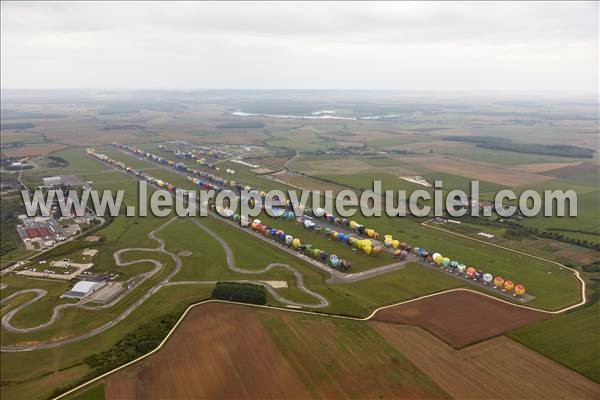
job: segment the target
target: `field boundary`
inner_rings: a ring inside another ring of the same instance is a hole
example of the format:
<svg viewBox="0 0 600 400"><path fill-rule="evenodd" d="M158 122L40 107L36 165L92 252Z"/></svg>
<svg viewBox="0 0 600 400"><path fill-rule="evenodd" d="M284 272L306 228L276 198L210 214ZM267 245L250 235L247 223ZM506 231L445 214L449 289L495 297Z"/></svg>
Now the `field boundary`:
<svg viewBox="0 0 600 400"><path fill-rule="evenodd" d="M559 314L581 306L587 303L586 286L585 282L581 277L579 273L576 269L566 266L556 261L548 259L535 255L530 254L504 246L489 242L445 229L428 225L428 222L433 221L430 219L421 223L422 226L440 231L461 237L496 247L526 256L557 265L562 268L572 271L577 280L579 281L581 289L581 294L580 296L582 300L580 302L555 311L549 311L527 307L539 311L552 314ZM517 304L512 305L525 307Z"/></svg>
<svg viewBox="0 0 600 400"><path fill-rule="evenodd" d="M372 313L365 317L354 317L335 314L329 314L303 310L284 308L266 305L259 305L229 301L212 299L205 300L189 305L165 337L156 348L145 354L127 363L113 369L75 387L62 394L55 397L51 400L60 400L78 392L86 387L103 379L160 351L189 313L194 307L212 303L219 303L239 305L252 308L267 309L276 311L294 313L321 317L324 318L332 318L359 321L367 321L373 318L379 311L393 307L418 301L424 299L458 291L468 292L487 297L500 302L513 306L532 310L549 314L557 314L567 310L557 311L547 311L513 303L482 292L467 288L454 288L425 295L412 299L376 308Z"/></svg>

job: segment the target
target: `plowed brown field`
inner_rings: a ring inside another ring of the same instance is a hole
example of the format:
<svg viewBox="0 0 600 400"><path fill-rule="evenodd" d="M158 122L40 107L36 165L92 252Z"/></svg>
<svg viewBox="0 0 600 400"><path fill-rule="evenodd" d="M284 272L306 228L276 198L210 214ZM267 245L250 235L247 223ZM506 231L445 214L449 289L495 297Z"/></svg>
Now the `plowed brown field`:
<svg viewBox="0 0 600 400"><path fill-rule="evenodd" d="M456 350L420 328L380 322L371 322L370 325L380 332L389 342L454 398L466 399L600 399L600 385L506 337L495 338L460 350Z"/></svg>
<svg viewBox="0 0 600 400"><path fill-rule="evenodd" d="M549 318L548 314L532 310L516 307L470 291L455 291L384 309L376 313L372 320L420 326L456 347L462 347L544 319Z"/></svg>
<svg viewBox="0 0 600 400"><path fill-rule="evenodd" d="M255 399L308 398L309 394L297 375L279 352L253 311L243 307L218 304L209 304L193 309L161 351L145 360L119 373L107 380L106 399L179 399L208 398Z"/></svg>
<svg viewBox="0 0 600 400"><path fill-rule="evenodd" d="M376 398L421 399L447 399L448 395L364 322L308 316L268 310L259 310L241 306L211 303L194 308L165 346L157 353L108 378L106 382L106 399L196 399L201 398L242 399Z"/></svg>

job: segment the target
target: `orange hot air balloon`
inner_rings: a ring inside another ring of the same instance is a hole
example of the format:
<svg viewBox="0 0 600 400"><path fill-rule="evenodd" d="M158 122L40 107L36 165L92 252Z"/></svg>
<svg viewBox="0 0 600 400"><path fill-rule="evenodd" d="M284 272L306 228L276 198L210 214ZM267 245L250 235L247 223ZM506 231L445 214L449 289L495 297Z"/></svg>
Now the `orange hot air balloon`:
<svg viewBox="0 0 600 400"><path fill-rule="evenodd" d="M515 286L515 285L512 281L508 280L504 282L504 289L509 292L513 290Z"/></svg>
<svg viewBox="0 0 600 400"><path fill-rule="evenodd" d="M493 281L495 286L499 288L502 288L504 284L504 279L500 276L496 276Z"/></svg>
<svg viewBox="0 0 600 400"><path fill-rule="evenodd" d="M471 277L475 275L476 271L476 269L472 267L468 267L466 271L467 276Z"/></svg>
<svg viewBox="0 0 600 400"><path fill-rule="evenodd" d="M520 296L522 296L524 293L525 295L526 290L523 284L517 284L514 289L515 293Z"/></svg>

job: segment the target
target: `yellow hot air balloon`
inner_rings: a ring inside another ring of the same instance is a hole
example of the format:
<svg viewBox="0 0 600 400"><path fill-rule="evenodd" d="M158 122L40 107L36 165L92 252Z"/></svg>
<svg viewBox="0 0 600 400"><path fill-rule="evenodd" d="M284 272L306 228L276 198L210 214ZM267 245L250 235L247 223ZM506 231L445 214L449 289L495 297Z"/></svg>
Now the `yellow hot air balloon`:
<svg viewBox="0 0 600 400"><path fill-rule="evenodd" d="M367 236L371 238L374 236L374 230L372 229L366 229Z"/></svg>
<svg viewBox="0 0 600 400"><path fill-rule="evenodd" d="M434 261L437 265L441 265L443 261L443 257L444 258L441 254L437 253L433 255L433 259Z"/></svg>
<svg viewBox="0 0 600 400"><path fill-rule="evenodd" d="M502 288L505 282L503 278L500 276L496 276L493 281L494 285L499 288Z"/></svg>
<svg viewBox="0 0 600 400"><path fill-rule="evenodd" d="M522 296L524 293L525 295L526 290L523 284L517 284L514 289L515 293L520 296Z"/></svg>
<svg viewBox="0 0 600 400"><path fill-rule="evenodd" d="M297 238L295 238L292 242L292 246L294 249L298 249L300 247L301 243L299 239Z"/></svg>
<svg viewBox="0 0 600 400"><path fill-rule="evenodd" d="M504 289L509 292L513 290L515 286L513 282L509 280L506 280L504 283Z"/></svg>
<svg viewBox="0 0 600 400"><path fill-rule="evenodd" d="M351 229L355 229L357 225L357 222L352 220L351 220L349 224L349 225Z"/></svg>
<svg viewBox="0 0 600 400"><path fill-rule="evenodd" d="M373 249L371 245L369 243L368 245L363 247L363 251L366 255L370 255L371 254Z"/></svg>
<svg viewBox="0 0 600 400"><path fill-rule="evenodd" d="M391 236L386 236L384 240L384 244L388 247L390 247L392 244L393 240Z"/></svg>
<svg viewBox="0 0 600 400"><path fill-rule="evenodd" d="M394 249L397 249L399 247L400 243L400 241L398 240L393 240L391 244Z"/></svg>

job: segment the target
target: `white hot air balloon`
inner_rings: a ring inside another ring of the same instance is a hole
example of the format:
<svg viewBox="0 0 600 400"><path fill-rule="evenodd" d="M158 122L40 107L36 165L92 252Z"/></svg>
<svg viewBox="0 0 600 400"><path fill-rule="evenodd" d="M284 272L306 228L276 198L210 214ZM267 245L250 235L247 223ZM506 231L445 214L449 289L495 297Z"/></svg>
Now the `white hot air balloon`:
<svg viewBox="0 0 600 400"><path fill-rule="evenodd" d="M285 241L288 246L292 244L293 240L293 237L290 235L286 235L285 240Z"/></svg>
<svg viewBox="0 0 600 400"><path fill-rule="evenodd" d="M484 273L486 274L483 274L483 280L485 284L488 284L492 282L493 278L492 274L488 273Z"/></svg>

